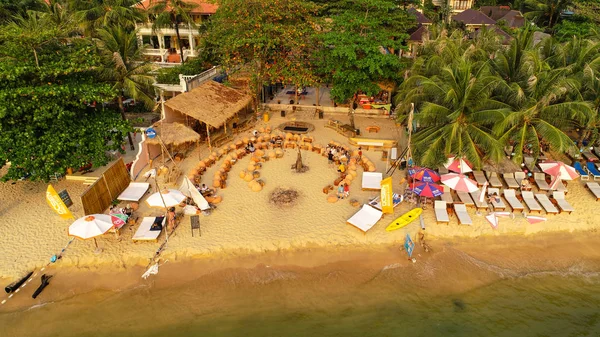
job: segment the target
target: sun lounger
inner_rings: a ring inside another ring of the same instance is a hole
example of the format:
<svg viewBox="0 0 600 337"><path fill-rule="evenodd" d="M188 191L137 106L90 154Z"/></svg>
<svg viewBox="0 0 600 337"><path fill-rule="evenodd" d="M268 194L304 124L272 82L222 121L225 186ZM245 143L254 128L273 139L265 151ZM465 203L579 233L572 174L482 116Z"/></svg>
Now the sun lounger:
<svg viewBox="0 0 600 337"><path fill-rule="evenodd" d="M546 213L551 214L557 214L559 213L558 209L554 206L547 196L546 194L540 193L539 194L535 194L535 196L546 212Z"/></svg>
<svg viewBox="0 0 600 337"><path fill-rule="evenodd" d="M381 190L382 173L380 172L363 172L362 179L362 189L365 190Z"/></svg>
<svg viewBox="0 0 600 337"><path fill-rule="evenodd" d="M570 214L574 209L566 200L564 192L556 191L553 192L553 197L556 201L558 205L560 212L567 212Z"/></svg>
<svg viewBox="0 0 600 337"><path fill-rule="evenodd" d="M156 241L162 230L149 230L157 218L155 217L144 217L141 223L133 236L132 241ZM165 227L166 217L163 217L162 225L164 230Z"/></svg>
<svg viewBox="0 0 600 337"><path fill-rule="evenodd" d="M533 157L529 156L524 156L524 160L525 166L528 170L528 171L533 173L538 172L540 172L539 167L538 169L536 165L536 161Z"/></svg>
<svg viewBox="0 0 600 337"><path fill-rule="evenodd" d="M577 172L580 176L581 180L589 180L589 176L587 172L588 171L585 171L580 162L574 162L573 165Z"/></svg>
<svg viewBox="0 0 600 337"><path fill-rule="evenodd" d="M405 196L395 193L392 195L393 205L394 208L400 204L403 200ZM373 207L379 210L383 209L382 208L380 201L380 196L377 196L377 197L370 201L368 204Z"/></svg>
<svg viewBox="0 0 600 337"><path fill-rule="evenodd" d="M467 211L466 205L462 204L454 204L454 209L458 219L459 225L472 225L472 220Z"/></svg>
<svg viewBox="0 0 600 337"><path fill-rule="evenodd" d="M475 206L479 209L483 209L488 208L488 205L484 197L483 203L480 201L481 191L478 190L473 192L472 191L471 196L472 198L475 203Z"/></svg>
<svg viewBox="0 0 600 337"><path fill-rule="evenodd" d="M545 173L534 173L534 179L536 184L541 191L546 191L550 190L550 187L546 181L546 177Z"/></svg>
<svg viewBox="0 0 600 337"><path fill-rule="evenodd" d="M505 189L503 192L504 198L506 199L513 211L519 210L522 211L524 210L524 206L522 204L518 199L516 196L516 191L512 189Z"/></svg>
<svg viewBox="0 0 600 337"><path fill-rule="evenodd" d="M472 207L475 206L475 205L471 197L468 193L464 192L457 192L457 194L459 198L461 203L468 207Z"/></svg>
<svg viewBox="0 0 600 337"><path fill-rule="evenodd" d="M541 213L542 208L539 203L535 200L533 192L529 191L522 191L521 194L525 203L531 212L536 212Z"/></svg>
<svg viewBox="0 0 600 337"><path fill-rule="evenodd" d="M598 162L599 160L600 159L589 150L586 150L582 152L583 157L588 161L591 162Z"/></svg>
<svg viewBox="0 0 600 337"><path fill-rule="evenodd" d="M556 184L556 185L554 189L556 191L562 192L566 194L568 193L568 189L567 188L564 184L562 180L559 180Z"/></svg>
<svg viewBox="0 0 600 337"><path fill-rule="evenodd" d="M366 204L364 204L360 210L347 220L347 223L359 229L365 233L370 229L380 220L382 216L382 212Z"/></svg>
<svg viewBox="0 0 600 337"><path fill-rule="evenodd" d="M504 173L503 176L503 178L509 188L516 189L518 189L520 186L515 179L513 173Z"/></svg>
<svg viewBox="0 0 600 337"><path fill-rule="evenodd" d="M434 206L435 213L437 222L449 223L449 215L448 215L446 202L442 201L436 200Z"/></svg>
<svg viewBox="0 0 600 337"><path fill-rule="evenodd" d="M506 209L506 206L500 197L500 193L499 189L495 188L488 188L487 192L488 196L490 196L496 194L497 194L499 198L499 202L497 201L493 201L492 204L494 210L502 210Z"/></svg>
<svg viewBox="0 0 600 337"><path fill-rule="evenodd" d="M128 201L133 201L138 202L144 195L148 190L151 184L144 182L131 182L127 188L118 196L117 200Z"/></svg>
<svg viewBox="0 0 600 337"><path fill-rule="evenodd" d="M441 196L441 200L447 203L448 204L453 204L454 202L454 201L451 194L450 189L448 186L442 185L443 189L443 193Z"/></svg>
<svg viewBox="0 0 600 337"><path fill-rule="evenodd" d="M485 176L484 172L480 171L473 171L473 174L478 185L481 186L488 182Z"/></svg>
<svg viewBox="0 0 600 337"><path fill-rule="evenodd" d="M597 201L600 200L600 186L598 183L594 182L586 182L586 188L587 188L593 193L596 198Z"/></svg>
<svg viewBox="0 0 600 337"><path fill-rule="evenodd" d="M487 178L491 187L500 188L504 187L503 186L496 172L487 172Z"/></svg>
<svg viewBox="0 0 600 337"><path fill-rule="evenodd" d="M586 162L586 167L590 175L591 174L593 176L594 180L599 180L600 178L600 172L592 162Z"/></svg>

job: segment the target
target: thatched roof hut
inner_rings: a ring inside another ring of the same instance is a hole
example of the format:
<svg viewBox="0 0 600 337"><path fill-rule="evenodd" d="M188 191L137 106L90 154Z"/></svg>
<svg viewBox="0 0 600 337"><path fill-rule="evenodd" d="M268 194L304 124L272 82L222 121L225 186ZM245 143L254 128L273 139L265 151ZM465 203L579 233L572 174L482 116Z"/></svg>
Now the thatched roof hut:
<svg viewBox="0 0 600 337"><path fill-rule="evenodd" d="M146 139L146 143L151 144L160 144L161 140L165 145L169 145L178 146L187 143L196 142L200 140L200 135L190 128L180 123L169 123L159 122L154 124L153 128L154 128L160 138L160 141L158 137L150 139L151 138Z"/></svg>
<svg viewBox="0 0 600 337"><path fill-rule="evenodd" d="M179 95L165 102L165 107L182 114L189 116L215 128L219 128L225 124L227 120L246 107L251 103L252 97L236 89L230 88L224 85L214 81L206 81L196 88L188 92Z"/></svg>

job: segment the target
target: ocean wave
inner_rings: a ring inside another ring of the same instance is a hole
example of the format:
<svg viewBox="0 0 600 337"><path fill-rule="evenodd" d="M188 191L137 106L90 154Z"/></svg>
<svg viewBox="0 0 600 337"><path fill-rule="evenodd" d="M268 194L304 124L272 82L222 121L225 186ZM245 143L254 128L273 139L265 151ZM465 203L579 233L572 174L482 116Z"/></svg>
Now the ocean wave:
<svg viewBox="0 0 600 337"><path fill-rule="evenodd" d="M49 301L51 302L46 302L34 305L25 309L24 311L29 311L31 310L40 308L54 303L53 301Z"/></svg>
<svg viewBox="0 0 600 337"><path fill-rule="evenodd" d="M384 266L382 270L380 271L384 271L386 270L400 268L401 266L401 264L399 263L395 263L388 265Z"/></svg>

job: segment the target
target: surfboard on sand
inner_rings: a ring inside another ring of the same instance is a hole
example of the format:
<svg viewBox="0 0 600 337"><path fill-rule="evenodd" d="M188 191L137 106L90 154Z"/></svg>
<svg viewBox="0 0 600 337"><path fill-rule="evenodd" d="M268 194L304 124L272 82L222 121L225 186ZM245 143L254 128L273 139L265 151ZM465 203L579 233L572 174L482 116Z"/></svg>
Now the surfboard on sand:
<svg viewBox="0 0 600 337"><path fill-rule="evenodd" d="M395 220L391 223L390 223L386 229L386 231L391 231L399 229L406 226L407 225L418 218L422 212L422 208L415 208L410 211L404 214Z"/></svg>

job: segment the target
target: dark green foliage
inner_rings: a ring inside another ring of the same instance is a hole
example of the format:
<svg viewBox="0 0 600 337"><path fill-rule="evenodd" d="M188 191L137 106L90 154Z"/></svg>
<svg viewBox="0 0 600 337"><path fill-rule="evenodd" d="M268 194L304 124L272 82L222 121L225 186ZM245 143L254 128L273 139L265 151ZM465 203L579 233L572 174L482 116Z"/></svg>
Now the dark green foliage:
<svg viewBox="0 0 600 337"><path fill-rule="evenodd" d="M107 150L120 149L126 131L130 130L129 124L121 120L119 115L101 108L102 103L114 99L115 93L110 84L97 83L98 74L94 69L100 65L100 60L91 41L79 38L66 38L69 34L38 15L33 13L27 18L1 29L0 38L3 42L0 46L0 120L0 161L2 166L10 161L11 165L3 180L16 179L26 176L33 180L46 180L55 172L63 173L67 167L78 168L89 163L100 165L107 164ZM42 31L37 29L38 25L45 27Z"/></svg>

